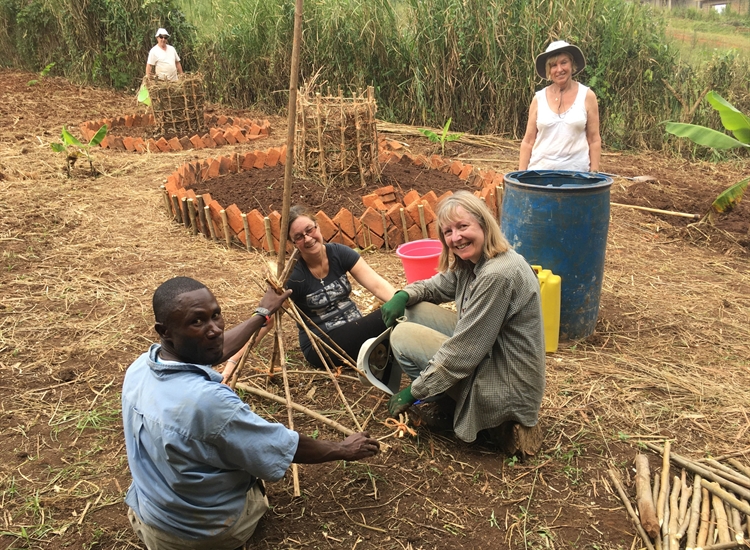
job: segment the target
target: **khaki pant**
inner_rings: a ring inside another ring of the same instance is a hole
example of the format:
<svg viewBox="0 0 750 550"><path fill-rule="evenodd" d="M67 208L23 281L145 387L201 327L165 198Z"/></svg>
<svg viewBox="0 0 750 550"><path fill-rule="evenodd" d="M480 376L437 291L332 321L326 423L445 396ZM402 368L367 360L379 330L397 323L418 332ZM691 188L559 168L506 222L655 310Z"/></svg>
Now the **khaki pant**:
<svg viewBox="0 0 750 550"><path fill-rule="evenodd" d="M226 532L218 536L197 540L185 539L144 524L132 509L128 508L128 515L132 528L139 538L146 546L148 550L234 550L242 547L254 532L259 521L268 508L268 501L260 487L260 480L247 492L244 510L235 524Z"/></svg>

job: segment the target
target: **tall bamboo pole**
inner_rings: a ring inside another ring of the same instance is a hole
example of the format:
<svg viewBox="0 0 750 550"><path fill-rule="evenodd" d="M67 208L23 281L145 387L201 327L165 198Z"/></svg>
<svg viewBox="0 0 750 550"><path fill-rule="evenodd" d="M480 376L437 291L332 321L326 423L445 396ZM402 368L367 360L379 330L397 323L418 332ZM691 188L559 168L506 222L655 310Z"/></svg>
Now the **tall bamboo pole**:
<svg viewBox="0 0 750 550"><path fill-rule="evenodd" d="M294 160L294 144L296 117L297 96L300 50L300 46L302 31L303 0L295 0L295 8L293 42L288 105L288 121L287 144L281 224L279 249L277 261L277 275L282 273L284 267L288 232L288 222L291 198L292 171Z"/></svg>

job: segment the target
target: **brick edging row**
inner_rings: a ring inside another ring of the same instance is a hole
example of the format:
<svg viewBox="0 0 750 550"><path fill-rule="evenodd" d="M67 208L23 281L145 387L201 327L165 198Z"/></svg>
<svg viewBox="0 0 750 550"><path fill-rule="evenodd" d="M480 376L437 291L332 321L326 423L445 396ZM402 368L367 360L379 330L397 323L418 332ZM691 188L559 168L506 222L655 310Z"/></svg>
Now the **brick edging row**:
<svg viewBox="0 0 750 550"><path fill-rule="evenodd" d="M133 152L172 152L193 149L214 148L229 144L244 143L266 137L270 134L270 124L269 120L255 121L246 118L204 114L205 125L208 129L202 137L197 134L190 136L174 137L168 140L163 136L158 140L107 135L100 144L101 147L116 150L125 150ZM84 122L80 126L80 131L86 141L90 140L105 123L109 129L119 127L144 127L156 125L152 114L135 114Z"/></svg>
<svg viewBox="0 0 750 550"><path fill-rule="evenodd" d="M243 214L235 203L225 207L207 193L199 196L191 189L184 189L200 182L230 173L271 167L285 163L287 147L283 147L206 159L186 163L168 177L164 189L165 204L173 218L192 230L194 234L202 233L206 237L225 240L229 244L234 237L245 247L278 253L281 230L281 214L274 210L265 217L257 208ZM361 198L367 210L358 218L345 208L341 208L333 217L321 210L316 216L324 240L362 248L372 245L392 250L402 243L425 238L437 238L435 207L441 199L452 194L450 190L438 197L434 190L422 196L412 189L403 198L403 203L396 201L394 186L384 186ZM390 150L391 141L385 140L380 144L379 163L398 162L451 173L477 187L476 195L483 199L496 216L498 189L502 187L504 174L476 168L471 165L437 156L413 155ZM287 242L287 252L292 250L291 243Z"/></svg>

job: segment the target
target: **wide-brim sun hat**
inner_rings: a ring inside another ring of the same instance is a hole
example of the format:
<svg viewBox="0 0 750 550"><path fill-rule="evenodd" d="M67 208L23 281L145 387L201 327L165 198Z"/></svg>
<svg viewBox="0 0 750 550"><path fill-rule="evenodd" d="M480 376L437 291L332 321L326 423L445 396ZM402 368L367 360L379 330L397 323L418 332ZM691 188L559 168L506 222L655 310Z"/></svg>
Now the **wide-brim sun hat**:
<svg viewBox="0 0 750 550"><path fill-rule="evenodd" d="M358 378L364 384L371 385L390 395L397 393L400 389L402 370L391 354L389 339L392 328L388 329L376 337L368 339L362 345L357 356Z"/></svg>
<svg viewBox="0 0 750 550"><path fill-rule="evenodd" d="M586 62L582 51L576 46L570 44L562 40L551 42L545 51L537 56L535 62L536 73L543 79L547 79L546 70L546 63L549 58L564 53L570 54L577 68L573 74L574 76L581 72L586 66Z"/></svg>
<svg viewBox="0 0 750 550"><path fill-rule="evenodd" d="M170 36L170 35L166 30L165 28L159 28L156 32L155 37L157 37L161 35Z"/></svg>

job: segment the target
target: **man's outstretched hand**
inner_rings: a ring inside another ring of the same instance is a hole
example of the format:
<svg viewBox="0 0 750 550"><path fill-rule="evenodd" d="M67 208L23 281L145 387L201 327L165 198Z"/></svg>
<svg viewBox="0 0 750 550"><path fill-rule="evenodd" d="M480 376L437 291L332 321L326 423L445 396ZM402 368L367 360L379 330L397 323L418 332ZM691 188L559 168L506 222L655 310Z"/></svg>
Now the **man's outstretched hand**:
<svg viewBox="0 0 750 550"><path fill-rule="evenodd" d="M379 449L379 442L375 439L371 438L366 431L361 433L356 433L347 437L341 444L344 455L344 460L353 461L371 457L378 453Z"/></svg>
<svg viewBox="0 0 750 550"><path fill-rule="evenodd" d="M399 414L407 410L416 401L411 392L411 384L399 392L395 394L389 399L388 406L389 415L392 417L397 418Z"/></svg>
<svg viewBox="0 0 750 550"><path fill-rule="evenodd" d="M259 306L268 309L272 314L276 312L288 297L292 294L292 290L286 290L281 294L277 294L270 286L260 301Z"/></svg>

